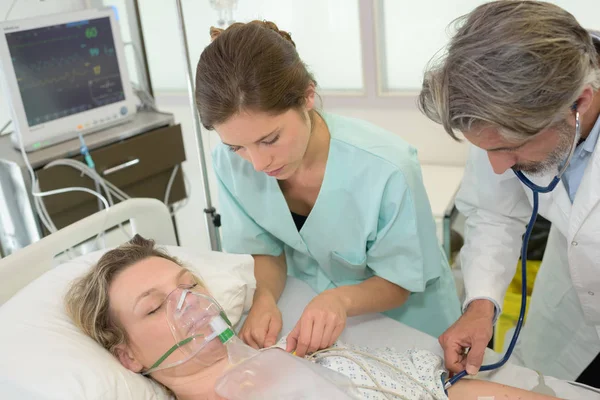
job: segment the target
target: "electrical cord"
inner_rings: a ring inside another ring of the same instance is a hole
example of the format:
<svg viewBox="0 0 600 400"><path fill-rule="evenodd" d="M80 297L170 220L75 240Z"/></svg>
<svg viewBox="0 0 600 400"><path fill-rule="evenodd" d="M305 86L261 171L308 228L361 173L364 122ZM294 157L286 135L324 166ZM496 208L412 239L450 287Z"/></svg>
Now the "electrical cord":
<svg viewBox="0 0 600 400"><path fill-rule="evenodd" d="M5 132L8 127L9 127L12 122L12 120L8 120L0 129L0 135L8 134L10 132Z"/></svg>
<svg viewBox="0 0 600 400"><path fill-rule="evenodd" d="M30 163L29 159L24 149L23 141L20 132L15 131L19 142L20 151L30 176L32 188L31 193L33 197L36 210L41 221L46 228L51 233L55 233L57 229L48 212L42 199L43 197L70 192L85 192L97 197L101 201L104 206L106 211L105 222L107 221L110 204L108 200L99 193L87 188L81 187L73 187L53 190L45 192L40 191L39 182ZM54 163L50 163L43 168L46 169L59 164L55 161ZM104 230L103 228L96 237L96 243L103 234ZM69 255L70 257L70 251L68 250Z"/></svg>
<svg viewBox="0 0 600 400"><path fill-rule="evenodd" d="M75 187L53 190L46 192L41 192L39 186L39 182L36 177L24 148L21 135L17 131L17 138L18 136L20 150L30 175L32 186L32 191L31 193L34 198L41 198L47 196L69 192L78 191L89 193L99 198L107 209L109 205L108 201L102 195L84 187ZM44 218L48 217L45 224L47 229L52 233L56 232L56 228L49 218L47 211L43 213ZM45 210L45 207L41 208Z"/></svg>
<svg viewBox="0 0 600 400"><path fill-rule="evenodd" d="M82 176L85 175L94 181L96 189L96 193L101 193L101 189L104 191L106 198L108 204L103 203L105 209L110 209L114 204L112 197L112 191L108 189L105 181L99 176L95 170L78 161L67 159L59 159L51 162L44 167L44 169L53 168L51 167L60 166L73 167L81 172ZM97 247L99 241L102 237L105 248L104 234L104 229L102 229L96 238L95 245ZM107 213L104 224L105 225L109 214ZM100 212L103 207L99 207ZM44 205L41 206L45 209ZM130 235L126 235L128 238Z"/></svg>
<svg viewBox="0 0 600 400"><path fill-rule="evenodd" d="M114 205L116 201L123 201L131 198L130 196L110 182L101 177L96 170L79 161L71 159L59 159L49 163L43 168L46 169L58 166L63 166L73 168L93 180L99 189L95 192L87 188L80 188L85 192L99 196L103 199L102 203L105 209L109 209ZM51 219L43 201L40 197L34 197L35 206L39 217L46 228L51 234L58 230ZM177 165L171 174L170 183L165 194L166 200L170 195L174 179L179 169ZM45 192L49 195L67 192L77 188L67 188L55 191ZM39 192L39 184L35 176L32 186L34 192ZM131 237L131 235L121 223L119 227L126 237ZM103 229L96 238L96 243L103 237L104 229ZM172 212L172 216L183 207L187 202ZM184 174L184 182L189 182ZM104 191L104 196L100 195ZM27 159L26 164L29 164Z"/></svg>
<svg viewBox="0 0 600 400"><path fill-rule="evenodd" d="M319 358L335 357L339 357L347 359L355 363L369 378L374 383L376 387L369 386L365 385L352 385L361 388L377 391L382 393L387 400L394 400L389 397L390 393L391 394L404 400L410 400L403 396L398 393L394 392L384 389L381 385L365 365L361 362L355 358L348 355L340 354L320 354Z"/></svg>
<svg viewBox="0 0 600 400"><path fill-rule="evenodd" d="M168 182L164 199L164 204L168 206L169 206L169 199L173 183L179 169L179 164L174 167Z"/></svg>

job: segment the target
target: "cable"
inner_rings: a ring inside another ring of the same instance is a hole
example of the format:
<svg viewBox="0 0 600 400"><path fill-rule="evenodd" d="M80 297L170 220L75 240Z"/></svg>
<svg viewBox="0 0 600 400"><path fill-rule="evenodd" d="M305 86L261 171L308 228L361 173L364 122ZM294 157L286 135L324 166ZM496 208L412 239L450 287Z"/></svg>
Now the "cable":
<svg viewBox="0 0 600 400"><path fill-rule="evenodd" d="M8 120L2 128L0 128L0 135L7 134L10 132L5 132L8 127L9 127L12 122L12 120Z"/></svg>
<svg viewBox="0 0 600 400"><path fill-rule="evenodd" d="M53 190L46 192L39 192L39 184L25 151L20 132L16 132L18 137L20 150L29 172L32 184L32 196L39 198L52 195L75 191L81 191L89 193L99 198L107 209L109 206L108 200L101 195L87 188L80 187L76 187ZM54 230L50 232L56 231L56 227L48 220L48 227ZM49 217L45 211L44 217Z"/></svg>
<svg viewBox="0 0 600 400"><path fill-rule="evenodd" d="M85 165L84 164L74 160L64 159L59 159L51 162L43 168L46 169L56 166L64 166L76 168L84 175L88 176L94 181L96 188L96 193L100 194L101 192L100 187L104 190L108 204L108 208L104 202L104 205L107 210L114 205L110 190L105 186L105 181L100 178L96 171ZM98 243L101 237L105 246L104 229L102 229L95 239L95 246L98 247ZM102 211L102 202L98 209ZM105 217L105 224L108 217L108 212ZM45 206L42 205L45 211Z"/></svg>
<svg viewBox="0 0 600 400"><path fill-rule="evenodd" d="M60 160L56 160L48 164L45 168L47 168L60 165L74 168L80 171L82 174L87 176L94 181L97 185L101 187L106 194L110 206L114 205L112 198L113 194L118 200L123 201L130 198L128 195L108 181L103 179L95 170L78 161L70 159L62 159ZM125 229L121 223L119 227L126 237L132 238L131 236ZM96 243L97 243L99 238L97 238Z"/></svg>
<svg viewBox="0 0 600 400"><path fill-rule="evenodd" d="M120 201L128 200L130 196L110 182L101 177L95 169L95 165L83 138L80 134L81 146L80 151L86 161L87 165L79 161L68 159L61 159L53 161L44 166L44 170L50 168L57 166L64 166L76 169L94 181L96 191L83 187L74 187L52 190L45 192L40 191L39 182L31 165L25 150L20 132L15 131L19 142L20 151L30 175L31 183L31 193L36 211L41 222L50 234L57 231L57 228L53 222L46 208L42 198L48 196L76 191L88 193L98 198L100 210L106 210L105 220L100 231L96 237L95 244L96 248L101 237L104 241L104 248L106 244L104 239L105 227L107 221L110 208L114 205L113 196ZM173 170L167 188L165 195L166 202L169 197L174 179L179 169L179 164ZM122 224L118 224L119 227L126 237L131 237ZM188 183L184 173L184 182ZM176 209L171 215L175 215ZM100 193L103 191L105 196Z"/></svg>
<svg viewBox="0 0 600 400"><path fill-rule="evenodd" d="M42 197L76 191L86 192L95 196L102 202L106 209L105 224L108 217L108 212L110 205L108 200L102 195L87 188L79 187L75 187L53 190L45 192L41 192L39 186L39 182L36 177L25 150L20 132L15 130L19 143L19 147L23 158L30 175L32 188L31 194L34 198L34 204L39 217L46 228L51 234L58 230L52 221L43 202ZM58 165L58 163L50 163L44 167L49 168L54 165ZM97 234L96 242L103 233L103 229ZM71 256L70 249L66 252Z"/></svg>
<svg viewBox="0 0 600 400"><path fill-rule="evenodd" d="M385 398L391 400L388 394L395 394L393 395L399 397L403 400L411 400L406 398L398 393L389 391L389 390L383 388L381 385L373 375L363 363L353 357L347 355L339 354L322 354L318 357L322 358L331 357L338 357L345 358L353 362L365 372L366 374L377 387L364 386L371 390L382 392ZM385 392L381 391L384 390Z"/></svg>
<svg viewBox="0 0 600 400"><path fill-rule="evenodd" d="M164 204L168 206L169 206L168 199L169 201L170 194L174 180L176 176L179 169L179 164L177 164L174 168L172 172L169 180L167 186L164 199Z"/></svg>
<svg viewBox="0 0 600 400"><path fill-rule="evenodd" d="M98 193L90 189L82 187L68 187L70 188L57 189L44 192L32 193L33 195L38 197L42 197L65 193L75 191L80 191L88 193L93 195L100 199L104 205L105 209L107 209L110 207L108 202L105 197Z"/></svg>
<svg viewBox="0 0 600 400"><path fill-rule="evenodd" d="M368 369L363 363L353 357L341 354L320 354L319 356L320 358L333 357L338 357L345 358L353 362L365 372L369 378L377 386L375 387L365 386L366 388L377 391L385 390ZM399 394L394 392L393 394L398 397L399 397L403 400L410 400L405 398ZM391 399L387 395L391 393L384 393L382 392L385 398L389 400Z"/></svg>
<svg viewBox="0 0 600 400"><path fill-rule="evenodd" d="M414 383L419 386L434 399L437 399L436 394L432 392L423 384L400 368L383 359L358 350L339 347L333 347L331 348L325 349L315 352L306 358L310 360L317 357L328 357L337 356L349 359L357 364L369 377L375 384L378 388L368 387L362 387L372 390L378 391L385 390L387 393L392 394L398 397L403 398L400 394L382 388L369 372L364 365L360 363L355 359L346 355L337 353L329 355L322 353L345 351L366 357L378 362L386 366L400 374L406 377Z"/></svg>
<svg viewBox="0 0 600 400"><path fill-rule="evenodd" d="M566 381L568 384L585 389L600 394L600 389L584 384L578 382L570 381Z"/></svg>
<svg viewBox="0 0 600 400"><path fill-rule="evenodd" d="M17 3L20 0L14 0L8 10L6 14L5 13L4 21L7 21L14 7Z"/></svg>

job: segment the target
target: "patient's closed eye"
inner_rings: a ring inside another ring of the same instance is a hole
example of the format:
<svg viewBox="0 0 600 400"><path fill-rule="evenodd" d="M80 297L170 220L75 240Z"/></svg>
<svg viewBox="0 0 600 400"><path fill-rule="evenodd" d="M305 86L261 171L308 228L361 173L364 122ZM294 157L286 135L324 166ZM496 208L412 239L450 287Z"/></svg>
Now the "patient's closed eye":
<svg viewBox="0 0 600 400"><path fill-rule="evenodd" d="M158 307L153 308L152 310L147 313L147 315L151 315L155 313L159 310L160 310L160 309L164 303L165 302L161 302L158 306Z"/></svg>
<svg viewBox="0 0 600 400"><path fill-rule="evenodd" d="M146 315L150 315L154 314L161 309L164 304L166 300L167 299L163 299L158 305L154 305L151 309ZM179 288L184 289L190 290L196 287L198 285L197 281L192 283L187 283L178 285ZM193 279L193 277L189 279Z"/></svg>

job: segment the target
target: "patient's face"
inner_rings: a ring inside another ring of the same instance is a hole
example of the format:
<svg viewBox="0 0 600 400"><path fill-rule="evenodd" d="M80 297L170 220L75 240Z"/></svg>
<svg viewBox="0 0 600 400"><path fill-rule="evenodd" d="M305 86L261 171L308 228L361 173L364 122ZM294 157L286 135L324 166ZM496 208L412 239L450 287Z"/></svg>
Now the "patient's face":
<svg viewBox="0 0 600 400"><path fill-rule="evenodd" d="M119 359L124 366L136 372L149 368L169 349L176 343L167 321L164 301L168 295L180 285L193 285L196 281L191 273L174 262L158 257L151 257L129 267L117 275L109 289L109 306L112 314L126 331L128 340L126 351L119 354Z"/></svg>

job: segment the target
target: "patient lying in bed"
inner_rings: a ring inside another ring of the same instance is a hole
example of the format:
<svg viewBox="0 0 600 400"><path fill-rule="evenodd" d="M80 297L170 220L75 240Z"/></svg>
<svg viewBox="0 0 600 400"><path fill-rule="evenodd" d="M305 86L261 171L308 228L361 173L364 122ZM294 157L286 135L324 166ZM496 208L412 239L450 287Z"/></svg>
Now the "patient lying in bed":
<svg viewBox="0 0 600 400"><path fill-rule="evenodd" d="M73 284L65 299L68 313L79 328L115 356L125 368L137 373L148 372L159 360L170 359L164 351L174 346L173 327L167 322L165 301L169 295L179 288L202 287L202 282L175 259L154 246L153 242L136 236L132 241L114 250L107 252L87 274ZM532 400L549 400L554 398L494 383L474 380L464 380L449 388L447 397L444 392L442 379L445 374L442 361L438 356L423 350L412 350L401 354L390 349L370 350L337 342L332 348L307 357L324 368L336 371L348 377L366 399L427 399L474 400L484 398ZM177 399L220 399L215 392L215 383L228 367L228 357L212 341L203 349L203 360L191 359L165 369L153 368L149 376L171 391ZM285 350L285 341L277 345ZM208 287L199 291L208 294Z"/></svg>

